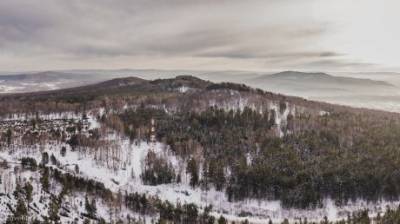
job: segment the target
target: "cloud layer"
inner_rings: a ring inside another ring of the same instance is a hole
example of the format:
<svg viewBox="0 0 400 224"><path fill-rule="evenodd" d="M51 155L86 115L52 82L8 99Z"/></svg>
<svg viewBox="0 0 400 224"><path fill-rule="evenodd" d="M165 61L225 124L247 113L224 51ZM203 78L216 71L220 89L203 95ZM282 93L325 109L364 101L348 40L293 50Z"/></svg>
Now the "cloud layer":
<svg viewBox="0 0 400 224"><path fill-rule="evenodd" d="M173 0L169 1L121 0L89 0L85 1L75 0L64 1L46 0L1 0L0 5L0 70L26 70L88 68L118 68L201 69L279 70L286 69L317 70L335 70L379 67L372 61L354 57L343 47L342 36L336 37L337 41L326 41L342 31L343 24L338 24L336 20L319 14L328 8L312 0L305 0L221 1L206 0L202 1Z"/></svg>

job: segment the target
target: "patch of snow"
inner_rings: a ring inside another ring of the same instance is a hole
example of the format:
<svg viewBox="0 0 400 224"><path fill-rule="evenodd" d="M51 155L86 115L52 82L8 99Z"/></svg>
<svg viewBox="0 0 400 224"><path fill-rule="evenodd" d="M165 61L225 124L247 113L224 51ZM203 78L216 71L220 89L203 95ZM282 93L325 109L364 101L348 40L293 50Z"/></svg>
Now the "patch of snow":
<svg viewBox="0 0 400 224"><path fill-rule="evenodd" d="M321 110L323 111L319 111L319 115L322 116L331 114L329 112L325 111Z"/></svg>
<svg viewBox="0 0 400 224"><path fill-rule="evenodd" d="M182 86L178 88L178 91L181 93L185 93L191 88L184 86Z"/></svg>

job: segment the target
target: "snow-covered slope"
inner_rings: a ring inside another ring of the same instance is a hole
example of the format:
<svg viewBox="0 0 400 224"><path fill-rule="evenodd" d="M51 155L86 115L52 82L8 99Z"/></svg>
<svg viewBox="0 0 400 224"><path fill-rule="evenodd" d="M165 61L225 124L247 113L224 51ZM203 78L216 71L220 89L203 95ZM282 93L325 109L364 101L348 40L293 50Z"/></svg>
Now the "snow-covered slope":
<svg viewBox="0 0 400 224"><path fill-rule="evenodd" d="M224 192L213 189L192 188L189 184L190 175L186 171L187 162L173 154L168 145L158 142L154 144L141 141L132 141L123 135L111 130L100 124L94 114L102 114L104 110L88 112L87 125L81 132L89 137L91 130L101 130L102 135L99 140L103 144L92 147L81 147L73 148L64 142L55 140L49 140L31 145L22 145L19 139L14 139L15 145L1 149L0 154L0 161L7 161L9 168L1 167L0 202L0 221L4 222L11 213L10 207L15 207L17 202L13 194L18 183L23 186L27 181L33 185L33 197L29 211L30 216L40 219L47 215L50 202L54 196L60 194L62 188L59 182L51 181L49 192L43 191L40 182L40 172L22 168L20 163L22 158L34 158L39 164L45 152L56 161L47 165L66 173L103 183L105 187L115 194L120 192L131 193L141 193L174 203L194 203L202 210L208 205L212 205L212 214L218 217L222 214L230 220L248 220L255 223L265 223L269 221L280 222L285 218L294 221L300 218L306 218L310 221L318 221L326 215L330 220L338 220L346 217L350 212L368 208L372 215L383 211L388 207L395 207L398 202L390 202L383 201L372 204L360 200L339 208L329 199L325 199L323 207L312 210L288 209L282 207L280 201L271 201L250 199L236 202L230 202ZM144 162L151 149L157 155L170 162L176 174L180 174L182 178L180 183L163 184L154 186L144 184L141 176L144 171ZM88 196L83 192L70 192L64 196L63 203L59 212L62 223L75 220L81 223L85 218L85 196ZM105 201L98 199L96 203L97 207L97 216L109 221L124 220L128 217L145 218L148 222L158 217L154 216L140 215L123 206L115 211L116 207ZM55 114L43 115L42 120L50 122L56 122L63 118L69 121L60 125L65 125L75 122L83 121L81 114L66 113L64 114ZM271 109L276 111L276 123L279 127L286 119L289 113L295 113L294 109L287 105L285 110L281 113L278 105L270 105ZM19 122L23 120L23 116L14 115L2 120L9 122ZM65 153L61 150L65 146Z"/></svg>

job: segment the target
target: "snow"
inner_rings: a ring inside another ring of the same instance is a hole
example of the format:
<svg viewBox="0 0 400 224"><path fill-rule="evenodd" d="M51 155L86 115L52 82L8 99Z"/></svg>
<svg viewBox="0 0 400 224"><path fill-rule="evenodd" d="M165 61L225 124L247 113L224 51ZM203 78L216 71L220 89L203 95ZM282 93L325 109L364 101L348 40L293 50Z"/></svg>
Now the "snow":
<svg viewBox="0 0 400 224"><path fill-rule="evenodd" d="M181 93L185 93L191 88L184 86L182 86L178 88L178 91Z"/></svg>
<svg viewBox="0 0 400 224"><path fill-rule="evenodd" d="M321 116L329 115L330 113L326 111L320 111L319 114Z"/></svg>
<svg viewBox="0 0 400 224"><path fill-rule="evenodd" d="M48 213L48 207L51 197L49 194L41 190L40 177L40 173L21 169L17 164L10 163L11 167L1 172L2 181L0 185L0 192L6 195L0 195L0 221L2 224L11 213L6 204L10 204L13 208L17 204L16 200L12 194L15 188L17 179L21 180L21 185L23 186L25 182L30 182L33 187L32 202L28 204L34 209L29 209L29 217L41 219L42 216L46 216ZM81 213L85 213L85 196L88 196L81 192L69 192L63 199L63 203L60 209L60 212L67 212L68 218L60 215L61 223L67 223L79 219L79 223L83 223L84 218ZM125 219L128 215L132 218L139 219L141 216L122 206L121 210L110 207L110 205L103 201L96 198L97 216L103 218L107 221L122 219ZM4 158L13 159L12 161L17 161L17 158L28 154L37 159L37 153L29 153L25 151L25 152L13 154L8 154L2 151L0 155ZM58 195L61 191L61 186L52 180L50 191L52 195ZM47 147L46 151L50 152L51 147ZM91 200L92 196L89 196L89 200Z"/></svg>
<svg viewBox="0 0 400 224"><path fill-rule="evenodd" d="M90 129L93 129L100 128L101 125L100 124L97 120L97 117L96 119L94 112L93 114L92 112L87 115L89 126ZM101 110L102 111L98 113L102 114L100 116L104 113L104 110L105 109Z"/></svg>
<svg viewBox="0 0 400 224"><path fill-rule="evenodd" d="M249 167L252 163L252 161L253 159L250 153L246 153L246 163Z"/></svg>
<svg viewBox="0 0 400 224"><path fill-rule="evenodd" d="M72 150L70 146L64 143L49 141L43 145L23 146L5 151L0 151L0 160L6 160L10 162L18 162L21 157L31 157L41 162L42 152L46 152L50 155L54 155L59 163L59 168L70 173L75 173L75 164L80 168L78 175L104 183L105 187L114 192L143 193L158 197L163 200L167 200L171 202L194 203L203 208L208 205L213 205L212 214L217 217L222 214L230 220L242 220L247 219L254 223L265 223L270 219L275 222L281 222L285 217L292 221L306 217L310 221L320 221L325 215L331 220L338 220L346 217L349 212L357 211L364 208L368 208L372 215L385 211L386 207L396 207L399 201L390 202L386 201L380 201L376 203L369 203L360 199L341 207L336 206L332 199L324 199L323 207L312 210L290 209L282 208L280 201L259 200L251 199L235 202L229 202L225 193L212 188L207 191L189 186L190 176L185 172L186 166L186 161L174 155L169 146L159 142L155 142L154 151L157 155L165 158L173 165L176 174L181 173L182 183L165 184L154 186L145 185L140 177L143 171L143 162L152 147L146 142L132 141L121 135L108 130L101 140L104 144L94 148L79 148ZM39 193L39 174L34 172L26 171L15 173L13 168L0 172L2 179L0 186L0 192L11 194L15 186L15 179L17 175L26 180L31 179L36 193L34 200L41 212L47 211L43 203L39 202L39 195L47 197L44 192ZM79 217L84 208L79 204L86 197L81 193L77 192L66 197L74 217ZM280 113L279 107L277 103L269 105L276 113L276 123L282 135L281 127L290 113L294 113L294 109L287 104L284 112ZM104 114L104 108L96 112L87 113L89 129L99 128L101 124L96 120L96 114ZM4 196L0 196L0 221L5 219L7 208L3 205L4 200L12 204L16 202ZM77 119L82 117L73 113L66 114L56 114L40 115L48 119L60 119L60 117L67 117ZM109 216L109 207L101 201L97 201L98 205L98 213L107 220ZM135 218L134 214L125 209L118 214L124 217L128 214ZM67 151L65 157L61 155L60 147L66 147ZM23 120L24 116L20 115L14 115L15 120ZM246 160L249 165L252 159L249 153ZM239 217L244 213L252 214L248 217ZM56 184L54 184L54 193L59 191ZM63 218L63 223L68 218ZM240 109L240 104L236 104Z"/></svg>
<svg viewBox="0 0 400 224"><path fill-rule="evenodd" d="M295 107L291 108L289 104L286 101L285 105L286 105L285 109L282 114L278 103L274 102L271 102L269 106L269 108L275 112L275 124L277 125L277 129L280 137L283 137L284 135L283 128L286 124L288 115L290 114L294 115L295 111Z"/></svg>
<svg viewBox="0 0 400 224"><path fill-rule="evenodd" d="M82 116L82 114L78 114L74 112L64 112L60 113L52 113L46 114L40 113L40 114L39 118L43 120L54 120L73 119L80 119ZM34 119L37 117L36 113L20 114L15 113L15 114L8 115L6 116L0 117L1 120L6 121L24 121Z"/></svg>
<svg viewBox="0 0 400 224"><path fill-rule="evenodd" d="M386 209L386 204L394 208L398 202L392 202L382 201L377 204L370 204L361 200L349 204L340 208L336 206L332 200L326 199L323 207L315 210L283 209L279 201L255 200L251 199L237 202L229 202L224 192L218 191L212 188L208 191L204 191L199 188L192 189L188 184L189 177L182 171L182 184L164 184L156 186L144 185L139 177L142 172L142 162L149 151L150 145L144 142L131 144L129 140L121 139L121 153L118 154L118 160L121 159L119 168L116 169L104 163L94 161L95 154L79 152L79 150L73 151L67 146L68 149L65 157L62 157L59 149L61 145L48 145L44 147L47 152L54 155L60 163L63 169L73 172L75 163L79 166L81 176L94 179L103 183L114 192L123 191L145 193L148 195L158 196L161 200L167 200L171 202L194 203L203 208L208 205L213 205L213 213L218 216L221 214L234 220L243 220L244 218L239 217L240 213L248 213L253 215L246 218L255 223L264 223L270 219L275 222L279 222L286 218L293 220L302 217L306 217L310 221L314 220L317 221L326 216L331 220L338 220L346 217L347 212L356 211L362 208L369 208L373 215ZM40 150L25 149L11 154L0 152L0 157L15 161L22 156L29 156L35 158L40 162ZM182 161L172 155L168 151L168 147L160 143L157 143L155 149L156 154L167 156L177 170ZM132 179L131 170L136 174Z"/></svg>
<svg viewBox="0 0 400 224"><path fill-rule="evenodd" d="M0 93L9 93L18 92L22 90L24 88L22 87L7 85L0 85Z"/></svg>
<svg viewBox="0 0 400 224"><path fill-rule="evenodd" d="M208 102L208 107L217 107L222 109L226 111L237 111L242 112L247 107L253 110L259 111L260 115L263 113L263 109L262 105L257 105L253 103L246 97L242 97L242 95L237 91L230 90L229 93L231 97L227 100L220 102L214 99L210 99ZM294 115L296 114L296 107L286 102L285 103L286 106L284 111L281 113L279 102L271 101L268 104L266 109L275 111L275 121L277 133L278 136L283 137L285 133L284 130L286 126L287 118L289 114Z"/></svg>

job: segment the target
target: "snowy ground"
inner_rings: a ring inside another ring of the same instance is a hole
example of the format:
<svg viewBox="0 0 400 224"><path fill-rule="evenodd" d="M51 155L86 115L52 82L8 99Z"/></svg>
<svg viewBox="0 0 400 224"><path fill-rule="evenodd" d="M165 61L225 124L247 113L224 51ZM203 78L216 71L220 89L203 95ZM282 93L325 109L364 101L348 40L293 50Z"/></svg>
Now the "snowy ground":
<svg viewBox="0 0 400 224"><path fill-rule="evenodd" d="M11 212L7 205L8 203L13 209L17 203L13 195L17 179L23 187L25 182L29 182L33 187L32 200L29 204L29 218L36 218L40 219L48 214L49 204L51 200L53 200L51 195L58 195L61 190L61 186L54 181L51 183L50 194L41 190L40 177L39 172L34 172L27 170L22 170L18 165L11 165L10 169L1 171L2 181L0 185L0 192L3 193L0 197L0 222L4 223L8 216ZM82 224L85 218L82 214L85 214L85 193L73 192L64 196L63 203L59 211L61 223L71 223L75 220ZM113 220L126 220L128 215L133 219L139 220L140 219L139 215L134 213L123 207L119 210L117 207L113 208L101 200L97 199L96 203L97 211L97 216L103 218L108 221ZM89 195L89 200L92 198Z"/></svg>
<svg viewBox="0 0 400 224"><path fill-rule="evenodd" d="M389 202L383 201L372 204L361 200L338 208L331 199L326 199L323 207L315 210L283 209L279 201L248 200L237 202L229 202L225 194L214 189L204 191L199 188L192 189L188 183L190 178L185 171L185 161L173 155L168 146L158 142L155 144L154 151L158 155L168 159L175 168L175 172L181 174L183 181L179 184L166 184L155 186L144 185L140 177L143 170L143 162L151 147L147 142L132 142L125 137L111 132L102 138L110 144L93 149L86 148L72 150L69 145L63 143L49 142L44 145L36 145L32 147L21 147L16 150L0 151L0 159L4 159L10 162L18 162L21 157L33 157L40 163L42 153L47 151L50 156L54 155L59 163L59 168L69 172L74 172L76 164L79 168L79 175L104 183L106 187L116 193L119 191L131 193L136 192L156 196L163 200L167 200L171 202L194 203L203 208L208 205L213 205L213 214L217 216L221 214L232 220L248 220L255 223L265 223L270 219L275 222L280 222L286 217L292 221L306 217L310 221L320 221L325 215L331 220L339 220L346 217L349 212L367 208L373 214L384 211L387 206L396 207L400 202ZM0 191L10 195L15 185L15 175L13 168L1 172L2 182L0 186ZM82 208L80 206L83 195L76 194L68 196L67 200L75 212L74 216L79 216ZM7 209L3 202L16 203L6 196L0 196L0 220L4 220ZM23 171L20 176L26 180L31 180L38 185L39 174L27 171ZM98 128L101 124L89 113L89 128ZM99 212L103 218L109 217L106 206L98 202ZM46 197L43 192L34 197L34 201L38 202L40 196ZM53 119L68 115L48 115L48 118ZM67 149L65 156L61 155L61 149L64 145ZM277 116L277 120L291 112L287 108L282 116ZM122 211L119 215L126 217L129 211ZM34 191L39 191L38 186L34 186ZM39 208L40 211L46 211L46 208ZM246 213L250 217L241 217ZM71 114L67 116L80 117ZM133 218L135 214L130 214Z"/></svg>

